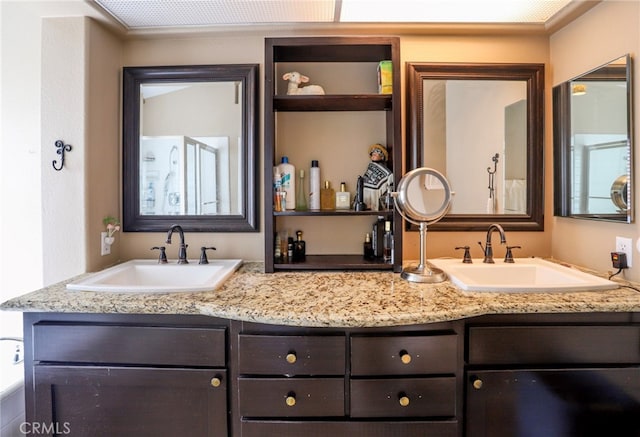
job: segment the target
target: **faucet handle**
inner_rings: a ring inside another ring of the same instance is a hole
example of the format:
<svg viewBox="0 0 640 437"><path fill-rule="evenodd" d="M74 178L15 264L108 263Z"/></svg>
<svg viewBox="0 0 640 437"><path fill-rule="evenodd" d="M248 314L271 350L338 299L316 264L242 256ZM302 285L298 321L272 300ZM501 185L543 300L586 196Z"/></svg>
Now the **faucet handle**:
<svg viewBox="0 0 640 437"><path fill-rule="evenodd" d="M216 248L214 247L203 247L205 246L201 247L201 255L200 257L199 264L207 264L209 263L208 260L206 253L207 250L216 250Z"/></svg>
<svg viewBox="0 0 640 437"><path fill-rule="evenodd" d="M160 264L164 264L168 263L166 255L165 248L164 246L155 246L150 249L151 250L159 250L159 254L158 263Z"/></svg>
<svg viewBox="0 0 640 437"><path fill-rule="evenodd" d="M463 246L455 247L456 250L459 250L464 249L463 261L461 262L466 263L472 263L472 259L470 255L470 248L467 244L466 246Z"/></svg>
<svg viewBox="0 0 640 437"><path fill-rule="evenodd" d="M504 261L506 263L514 263L514 257L513 259L512 249L519 249L522 247L520 246L507 246L506 249L507 249Z"/></svg>

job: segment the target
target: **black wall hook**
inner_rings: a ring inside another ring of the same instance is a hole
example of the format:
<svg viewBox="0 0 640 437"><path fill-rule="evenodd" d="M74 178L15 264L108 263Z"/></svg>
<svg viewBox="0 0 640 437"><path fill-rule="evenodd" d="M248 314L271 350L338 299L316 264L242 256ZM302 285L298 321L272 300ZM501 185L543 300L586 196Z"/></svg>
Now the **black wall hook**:
<svg viewBox="0 0 640 437"><path fill-rule="evenodd" d="M63 141L58 139L55 143L55 147L57 148L57 154L61 155L61 160L59 167L57 165L57 160L53 160L52 164L54 169L57 171L61 171L64 166L65 154L65 152L68 152L72 150L72 146L68 144L65 145Z"/></svg>

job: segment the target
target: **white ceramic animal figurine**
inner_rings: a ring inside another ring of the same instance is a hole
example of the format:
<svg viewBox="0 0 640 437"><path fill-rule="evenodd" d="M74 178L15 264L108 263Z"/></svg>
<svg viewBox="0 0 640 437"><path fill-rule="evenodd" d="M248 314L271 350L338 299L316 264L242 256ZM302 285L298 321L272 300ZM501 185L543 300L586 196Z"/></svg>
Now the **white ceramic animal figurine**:
<svg viewBox="0 0 640 437"><path fill-rule="evenodd" d="M318 85L310 85L302 87L299 87L300 84L309 82L309 78L303 75L298 72L288 72L283 75L283 79L289 81L287 91L287 95L324 95L325 93L324 89Z"/></svg>

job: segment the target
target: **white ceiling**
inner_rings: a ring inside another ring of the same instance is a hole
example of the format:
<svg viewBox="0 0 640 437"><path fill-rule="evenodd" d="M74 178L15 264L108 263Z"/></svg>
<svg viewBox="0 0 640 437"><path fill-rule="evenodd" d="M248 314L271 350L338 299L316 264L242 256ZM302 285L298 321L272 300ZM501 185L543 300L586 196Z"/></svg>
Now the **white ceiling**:
<svg viewBox="0 0 640 437"><path fill-rule="evenodd" d="M511 24L547 27L549 23L578 9L585 10L599 2L582 0L87 0L98 8L114 18L129 32L144 30L163 30L191 28L212 28L230 26L299 24L338 23L410 23L414 25L447 24Z"/></svg>

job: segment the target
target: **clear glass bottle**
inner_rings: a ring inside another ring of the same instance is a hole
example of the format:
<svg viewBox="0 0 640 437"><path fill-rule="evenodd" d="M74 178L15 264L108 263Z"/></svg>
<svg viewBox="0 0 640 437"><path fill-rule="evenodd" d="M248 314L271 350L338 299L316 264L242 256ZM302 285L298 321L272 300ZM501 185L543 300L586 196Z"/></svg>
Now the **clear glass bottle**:
<svg viewBox="0 0 640 437"><path fill-rule="evenodd" d="M304 181L305 175L304 169L300 169L299 174L296 193L296 205L295 209L298 211L307 211L307 205L305 187Z"/></svg>
<svg viewBox="0 0 640 437"><path fill-rule="evenodd" d="M393 244L394 246L393 236L391 228L391 222L386 220L385 225L385 230L383 240L383 261L386 263L392 263L393 253Z"/></svg>

